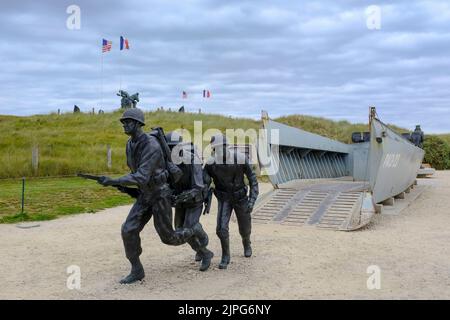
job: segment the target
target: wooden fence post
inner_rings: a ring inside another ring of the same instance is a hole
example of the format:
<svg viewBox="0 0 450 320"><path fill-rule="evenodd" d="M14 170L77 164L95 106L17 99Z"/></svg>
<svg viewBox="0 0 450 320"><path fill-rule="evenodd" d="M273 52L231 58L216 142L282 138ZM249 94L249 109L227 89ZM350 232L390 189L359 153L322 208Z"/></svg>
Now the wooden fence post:
<svg viewBox="0 0 450 320"><path fill-rule="evenodd" d="M33 173L37 173L39 165L39 149L38 145L34 145L32 149L32 165Z"/></svg>
<svg viewBox="0 0 450 320"><path fill-rule="evenodd" d="M112 150L110 145L108 143L107 148L107 165L108 169L111 169L112 167Z"/></svg>

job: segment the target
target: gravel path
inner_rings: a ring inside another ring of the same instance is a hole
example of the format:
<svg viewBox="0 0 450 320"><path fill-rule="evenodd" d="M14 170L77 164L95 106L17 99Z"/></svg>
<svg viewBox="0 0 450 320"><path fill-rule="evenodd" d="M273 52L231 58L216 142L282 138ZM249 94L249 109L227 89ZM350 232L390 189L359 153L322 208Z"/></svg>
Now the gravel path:
<svg viewBox="0 0 450 320"><path fill-rule="evenodd" d="M203 273L198 271L198 264L193 261L193 253L189 246L172 247L162 244L155 232L151 221L142 232L144 252L141 257L147 274L146 281L131 285L120 285L116 282L129 271L129 266L124 254L120 234L120 227L128 212L129 206L113 208L94 214L81 214L40 223L40 227L25 229L18 228L14 225L0 225L0 299L7 299L212 299L308 299L312 298L377 299L396 298L417 299L450 299L450 171L436 172L435 177L418 183L434 183L416 201L398 215L377 215L372 223L362 230L351 232L326 231L308 227L254 224L253 231L254 257L244 259L236 222L230 223L232 262L227 271L218 269L220 245L215 233L215 211L201 220L210 237L210 249L216 253L211 270ZM81 290L69 290L66 285L67 269L71 265L78 265L81 271ZM381 271L381 289L369 290L367 286L367 267L377 265ZM260 187L266 191L271 188L267 183Z"/></svg>

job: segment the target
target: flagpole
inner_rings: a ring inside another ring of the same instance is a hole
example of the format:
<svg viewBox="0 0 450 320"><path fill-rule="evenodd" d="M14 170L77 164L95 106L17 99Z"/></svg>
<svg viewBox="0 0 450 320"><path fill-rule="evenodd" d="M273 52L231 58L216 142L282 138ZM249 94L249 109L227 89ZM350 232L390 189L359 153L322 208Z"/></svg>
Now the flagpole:
<svg viewBox="0 0 450 320"><path fill-rule="evenodd" d="M119 83L120 91L122 88L122 80L123 62L123 57L122 57L124 53L121 52L124 51L125 47L125 40L122 35L121 37L120 35L119 48L119 56L120 54L119 61Z"/></svg>
<svg viewBox="0 0 450 320"><path fill-rule="evenodd" d="M123 63L122 58L123 60L122 55L122 50L120 50L119 53L120 56L119 61L119 82L120 80L119 87L121 91L122 88L122 71L123 67L122 66Z"/></svg>
<svg viewBox="0 0 450 320"><path fill-rule="evenodd" d="M103 54L103 49L102 47L101 58L101 84L100 88L101 102L101 107L98 109L103 108L103 58L104 52Z"/></svg>

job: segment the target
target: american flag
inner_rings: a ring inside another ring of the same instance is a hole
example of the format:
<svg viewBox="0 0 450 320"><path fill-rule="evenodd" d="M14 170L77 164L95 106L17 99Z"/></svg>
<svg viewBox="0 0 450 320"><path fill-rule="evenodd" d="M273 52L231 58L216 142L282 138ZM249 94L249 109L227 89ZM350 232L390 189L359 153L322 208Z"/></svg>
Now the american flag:
<svg viewBox="0 0 450 320"><path fill-rule="evenodd" d="M110 51L112 46L112 41L109 41L105 39L103 39L102 46L102 53Z"/></svg>
<svg viewBox="0 0 450 320"><path fill-rule="evenodd" d="M182 93L182 97L183 99L187 99L187 94L184 90Z"/></svg>

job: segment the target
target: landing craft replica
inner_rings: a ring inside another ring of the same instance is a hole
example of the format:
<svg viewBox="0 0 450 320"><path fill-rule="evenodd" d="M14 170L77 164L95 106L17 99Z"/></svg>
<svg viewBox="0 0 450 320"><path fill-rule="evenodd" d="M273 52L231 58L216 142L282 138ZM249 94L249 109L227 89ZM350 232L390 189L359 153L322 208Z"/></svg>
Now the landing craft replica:
<svg viewBox="0 0 450 320"><path fill-rule="evenodd" d="M358 229L368 224L375 213L380 208L379 204L392 198L402 194L413 186L424 155L424 151L392 130L378 118L375 108L371 108L369 119L370 132L365 135L360 133L360 139L352 140L359 143L347 144L270 120L267 113L263 111L262 116L264 135L257 145L260 169L267 174L274 188L272 192L261 198L253 213L253 221L265 223L269 222L294 225L310 225L325 229L349 231ZM275 139L272 132L278 132Z"/></svg>

